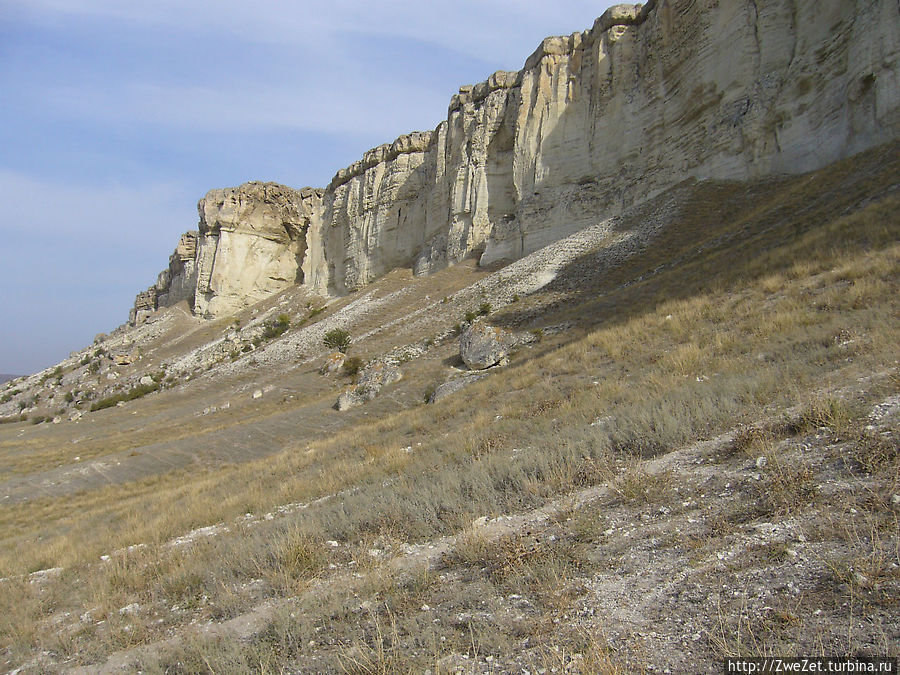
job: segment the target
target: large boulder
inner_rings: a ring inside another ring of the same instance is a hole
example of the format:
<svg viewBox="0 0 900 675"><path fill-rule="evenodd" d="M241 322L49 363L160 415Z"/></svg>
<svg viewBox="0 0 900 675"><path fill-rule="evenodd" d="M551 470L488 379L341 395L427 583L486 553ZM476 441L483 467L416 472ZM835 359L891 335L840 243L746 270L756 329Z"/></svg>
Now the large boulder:
<svg viewBox="0 0 900 675"><path fill-rule="evenodd" d="M356 385L342 393L339 397L335 406L340 412L374 399L380 392L382 388L398 381L402 378L402 372L395 364L379 361L373 361L363 368L360 372Z"/></svg>
<svg viewBox="0 0 900 675"><path fill-rule="evenodd" d="M501 363L507 359L509 350L513 343L513 337L511 333L503 329L491 326L479 320L472 323L465 328L460 338L460 356L467 367L473 370L482 370Z"/></svg>

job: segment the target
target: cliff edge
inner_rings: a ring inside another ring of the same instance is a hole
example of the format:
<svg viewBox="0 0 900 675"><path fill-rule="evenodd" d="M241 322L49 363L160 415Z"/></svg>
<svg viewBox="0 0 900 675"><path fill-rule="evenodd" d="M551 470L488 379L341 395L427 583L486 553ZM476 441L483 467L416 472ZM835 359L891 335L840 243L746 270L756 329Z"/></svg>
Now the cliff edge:
<svg viewBox="0 0 900 675"><path fill-rule="evenodd" d="M201 204L201 224L192 272L170 265L170 278L182 280L175 295L157 286L157 298L139 295L131 321L142 318L164 298L186 297L184 285L195 273L194 308L199 315L223 315L298 282L321 295L347 294L397 267L412 267L417 274L428 274L475 254L483 264L518 258L651 197L687 177L745 180L772 174L807 172L900 136L900 9L893 0L661 0L641 5L618 5L606 11L589 30L543 40L519 72L496 72L484 82L461 88L451 99L446 119L433 130L408 134L365 153L362 159L337 173L324 191L254 183L210 193Z"/></svg>

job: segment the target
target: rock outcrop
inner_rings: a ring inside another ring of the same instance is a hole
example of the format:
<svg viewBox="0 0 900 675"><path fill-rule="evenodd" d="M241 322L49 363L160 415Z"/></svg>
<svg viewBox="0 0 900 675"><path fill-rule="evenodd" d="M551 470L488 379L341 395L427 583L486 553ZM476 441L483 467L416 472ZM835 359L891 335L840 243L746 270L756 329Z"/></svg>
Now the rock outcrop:
<svg viewBox="0 0 900 675"><path fill-rule="evenodd" d="M206 316L216 316L229 313L260 300L293 284L304 282L301 267L307 249L306 234L311 222L317 218L323 192L308 188L297 190L273 183L250 182L234 188L212 190L198 203L200 239L197 255L197 276L195 302L195 313Z"/></svg>
<svg viewBox="0 0 900 675"><path fill-rule="evenodd" d="M365 366L360 372L356 384L341 394L335 406L337 410L343 411L372 400L379 394L384 387L402 380L402 372L395 364L378 361L374 361Z"/></svg>
<svg viewBox="0 0 900 675"><path fill-rule="evenodd" d="M516 259L645 200L688 178L749 179L771 174L808 172L854 153L900 137L900 14L895 0L655 0L642 5L618 5L606 11L589 30L544 40L518 72L499 71L480 84L463 87L451 98L447 118L432 131L412 133L367 152L359 162L337 172L326 190L293 190L272 184L250 183L237 188L212 191L201 203L200 241L196 259L196 312L205 315L224 314L298 282L321 294L341 294L357 289L393 268L405 265L424 275L473 255L483 264ZM140 297L137 316L158 303L158 298Z"/></svg>
<svg viewBox="0 0 900 675"><path fill-rule="evenodd" d="M500 328L491 326L479 320L472 323L465 328L460 337L460 356L466 366L472 370L482 370L502 363L507 359L510 347L515 343L512 334Z"/></svg>
<svg viewBox="0 0 900 675"><path fill-rule="evenodd" d="M160 308L172 306L182 301L187 301L190 307L193 308L196 283L196 257L199 232L191 231L182 235L178 245L169 260L169 267L159 274L155 285L137 296L128 321L133 325L140 324Z"/></svg>

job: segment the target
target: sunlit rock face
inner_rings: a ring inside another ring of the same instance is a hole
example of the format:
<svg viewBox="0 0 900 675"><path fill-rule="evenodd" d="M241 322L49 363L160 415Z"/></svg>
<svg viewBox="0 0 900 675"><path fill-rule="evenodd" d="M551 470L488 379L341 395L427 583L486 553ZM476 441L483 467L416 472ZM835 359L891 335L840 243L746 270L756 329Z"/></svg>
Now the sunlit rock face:
<svg viewBox="0 0 900 675"><path fill-rule="evenodd" d="M618 213L688 178L747 179L773 174L810 172L856 152L900 137L900 14L895 0L655 0L643 5L619 5L606 11L588 31L544 39L519 72L497 71L484 82L462 88L451 99L446 119L432 131L410 133L367 152L358 162L337 172L326 190L295 190L268 182L212 191L200 202L200 231L193 271L170 268L172 281L138 299L144 314L163 297L182 297L195 274L195 312L209 317L229 313L297 282L322 295L350 293L398 266L425 275L474 255L482 265L518 258Z"/></svg>
<svg viewBox="0 0 900 675"><path fill-rule="evenodd" d="M307 250L306 233L312 220L317 218L322 191L310 189L297 190L273 183L250 182L235 188L211 190L198 204L200 237L196 260L196 280L195 313L211 317L231 313L294 284L303 282L301 264Z"/></svg>
<svg viewBox="0 0 900 675"><path fill-rule="evenodd" d="M322 226L310 251L308 279L317 291L342 293L360 287L395 266L407 265L422 275L475 254L482 264L518 258L643 200L686 178L746 179L768 174L805 172L900 135L898 60L900 53L900 14L893 0L789 0L762 2L727 0L663 0L646 4L611 7L588 31L545 39L519 72L497 72L485 82L462 88L451 100L447 118L434 131L409 135L367 153L361 161L338 173L325 193Z"/></svg>

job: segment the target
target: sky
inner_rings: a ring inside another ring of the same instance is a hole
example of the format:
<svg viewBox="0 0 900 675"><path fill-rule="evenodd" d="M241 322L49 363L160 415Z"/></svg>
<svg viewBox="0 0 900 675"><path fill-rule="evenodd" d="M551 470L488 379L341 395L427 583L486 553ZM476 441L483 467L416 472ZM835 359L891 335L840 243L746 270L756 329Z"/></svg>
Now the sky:
<svg viewBox="0 0 900 675"><path fill-rule="evenodd" d="M478 83L497 70L518 70L544 37L584 30L613 2L579 0L456 0L449 2L390 0L332 0L325 2L274 0L0 0L0 269L0 373L27 374L51 366L125 321L136 294L154 283L183 232L197 227L197 202L208 190L256 179L296 186L325 187L337 170L360 158L364 151L414 130L433 129L445 116L450 97L461 85Z"/></svg>

